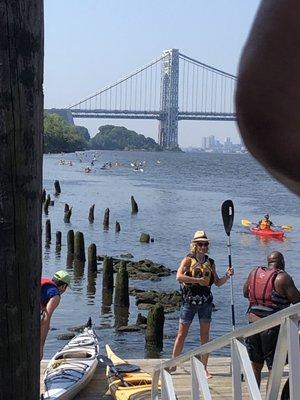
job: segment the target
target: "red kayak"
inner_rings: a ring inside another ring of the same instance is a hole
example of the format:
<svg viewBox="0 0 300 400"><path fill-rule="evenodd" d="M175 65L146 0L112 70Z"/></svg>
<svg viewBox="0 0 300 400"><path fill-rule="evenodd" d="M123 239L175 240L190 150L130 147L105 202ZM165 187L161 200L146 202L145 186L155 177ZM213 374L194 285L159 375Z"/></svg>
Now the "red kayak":
<svg viewBox="0 0 300 400"><path fill-rule="evenodd" d="M261 236L268 237L282 238L284 235L284 231L279 230L277 231L270 229L264 229L262 230L256 227L251 227L250 230L253 234Z"/></svg>

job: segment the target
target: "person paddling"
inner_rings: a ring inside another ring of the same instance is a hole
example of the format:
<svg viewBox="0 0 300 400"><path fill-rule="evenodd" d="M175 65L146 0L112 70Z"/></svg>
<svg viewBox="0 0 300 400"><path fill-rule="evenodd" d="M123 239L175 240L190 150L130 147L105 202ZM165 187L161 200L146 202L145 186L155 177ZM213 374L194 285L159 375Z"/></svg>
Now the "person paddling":
<svg viewBox="0 0 300 400"><path fill-rule="evenodd" d="M294 304L300 302L300 293L296 287L292 278L285 270L285 263L283 255L277 251L273 251L267 256L268 267L255 267L250 273L244 285L243 291L244 295L249 301L248 315L249 323L254 322L266 316L270 315L287 307L292 303ZM271 373L272 367L280 326L277 326L251 336L246 339L246 345L256 379L259 386L261 381L261 372L265 361L269 371L269 379Z"/></svg>
<svg viewBox="0 0 300 400"><path fill-rule="evenodd" d="M258 222L257 227L258 228L261 230L269 230L273 224L271 220L269 218L269 214L267 214Z"/></svg>
<svg viewBox="0 0 300 400"><path fill-rule="evenodd" d="M58 306L60 302L60 297L66 290L70 285L71 277L65 270L61 270L56 272L52 278L42 277L41 282L41 324L40 347L40 360L42 359L44 346L47 335L50 328L50 323L52 315L54 311Z"/></svg>
<svg viewBox="0 0 300 400"><path fill-rule="evenodd" d="M200 325L200 339L202 344L209 342L209 336L211 317L213 306L213 298L210 287L214 284L219 287L226 283L229 278L234 273L233 268L228 267L225 275L220 279L217 273L214 260L207 255L209 244L209 239L204 231L197 231L192 239L190 247L191 252L182 260L177 272L176 279L181 284L182 294L182 301L178 331L174 345L173 352L173 358L179 355L182 351L187 333L195 315L197 313ZM208 353L201 358L204 366L207 378L212 378L211 374L207 371ZM172 367L169 372L173 372L176 368Z"/></svg>

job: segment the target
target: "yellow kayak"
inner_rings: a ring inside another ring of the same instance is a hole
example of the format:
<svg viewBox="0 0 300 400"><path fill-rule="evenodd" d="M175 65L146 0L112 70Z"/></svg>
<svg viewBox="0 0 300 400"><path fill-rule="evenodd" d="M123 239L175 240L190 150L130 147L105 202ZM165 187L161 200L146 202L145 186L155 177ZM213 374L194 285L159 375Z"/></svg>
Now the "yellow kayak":
<svg viewBox="0 0 300 400"><path fill-rule="evenodd" d="M116 376L111 370L109 366L107 368L106 374L109 384L109 389L112 397L116 400L143 400L150 399L152 378L150 374L140 370L136 372L122 372ZM119 366L126 364L126 361L118 357L107 344L106 349L107 356L113 363L117 370Z"/></svg>

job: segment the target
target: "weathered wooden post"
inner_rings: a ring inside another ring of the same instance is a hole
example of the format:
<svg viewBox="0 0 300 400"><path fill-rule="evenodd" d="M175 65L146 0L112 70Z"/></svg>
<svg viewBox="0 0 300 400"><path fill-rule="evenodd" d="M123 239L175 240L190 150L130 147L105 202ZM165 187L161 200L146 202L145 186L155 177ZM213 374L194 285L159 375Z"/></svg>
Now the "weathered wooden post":
<svg viewBox="0 0 300 400"><path fill-rule="evenodd" d="M129 307L129 285L128 272L126 267L126 263L123 261L121 261L119 269L116 275L115 289L114 298L114 305L117 306L125 307Z"/></svg>
<svg viewBox="0 0 300 400"><path fill-rule="evenodd" d="M48 213L48 209L51 201L51 198L49 194L48 194L44 203L44 212L47 216Z"/></svg>
<svg viewBox="0 0 300 400"><path fill-rule="evenodd" d="M59 196L57 195L61 194L61 190L59 181L57 180L55 180L54 184L55 192L55 196Z"/></svg>
<svg viewBox="0 0 300 400"><path fill-rule="evenodd" d="M72 207L71 207L66 211L65 209L64 216L64 222L66 223L70 223L70 219L72 214Z"/></svg>
<svg viewBox="0 0 300 400"><path fill-rule="evenodd" d="M40 366L40 337L40 277L42 264L41 221L43 108L43 1L38 0L0 2L0 29L1 33L0 60L1 67L0 80L0 180L1 184L0 209L0 268L1 272L0 289L1 296L0 309L0 363L1 379L0 398L4 400L15 399L31 400L39 398Z"/></svg>
<svg viewBox="0 0 300 400"><path fill-rule="evenodd" d="M97 272L97 251L96 246L93 242L88 248L88 267L89 271L93 272Z"/></svg>
<svg viewBox="0 0 300 400"><path fill-rule="evenodd" d="M62 235L61 231L56 231L56 248L61 248L62 236Z"/></svg>
<svg viewBox="0 0 300 400"><path fill-rule="evenodd" d="M74 232L73 230L69 230L67 234L67 250L68 254L74 254Z"/></svg>
<svg viewBox="0 0 300 400"><path fill-rule="evenodd" d="M116 233L120 232L121 229L120 224L118 221L116 221L115 230Z"/></svg>
<svg viewBox="0 0 300 400"><path fill-rule="evenodd" d="M131 203L132 213L137 213L138 211L138 206L134 198L134 196L131 196Z"/></svg>
<svg viewBox="0 0 300 400"><path fill-rule="evenodd" d="M46 244L50 244L51 242L51 223L50 219L48 219L46 220L45 229L45 236Z"/></svg>
<svg viewBox="0 0 300 400"><path fill-rule="evenodd" d="M110 257L105 256L103 260L103 276L102 287L110 291L113 291L114 285L114 272L112 258Z"/></svg>
<svg viewBox="0 0 300 400"><path fill-rule="evenodd" d="M104 215L103 224L104 229L109 229L109 216L110 212L109 208L106 208L105 211Z"/></svg>
<svg viewBox="0 0 300 400"><path fill-rule="evenodd" d="M46 191L44 188L42 191L41 200L43 204L46 200Z"/></svg>
<svg viewBox="0 0 300 400"><path fill-rule="evenodd" d="M75 234L74 241L74 257L75 261L78 261L85 262L86 258L85 257L85 255L84 236L82 232L77 231Z"/></svg>
<svg viewBox="0 0 300 400"><path fill-rule="evenodd" d="M147 327L145 337L147 347L153 347L158 350L161 351L163 347L163 339L164 319L165 321L164 312L164 308L161 304L157 304L151 308L148 314L147 321Z"/></svg>
<svg viewBox="0 0 300 400"><path fill-rule="evenodd" d="M94 212L95 204L94 204L90 207L89 212L89 216L88 218L90 223L93 223L94 221Z"/></svg>

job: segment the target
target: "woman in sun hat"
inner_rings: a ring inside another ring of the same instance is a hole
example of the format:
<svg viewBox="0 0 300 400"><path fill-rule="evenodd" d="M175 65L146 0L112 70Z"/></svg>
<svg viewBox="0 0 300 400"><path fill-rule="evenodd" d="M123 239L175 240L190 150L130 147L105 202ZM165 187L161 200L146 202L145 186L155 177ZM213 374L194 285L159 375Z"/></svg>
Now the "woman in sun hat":
<svg viewBox="0 0 300 400"><path fill-rule="evenodd" d="M173 350L173 358L179 355L182 351L187 334L194 317L197 313L200 325L200 338L201 344L207 343L209 339L210 324L213 305L213 298L210 287L214 284L219 287L226 283L233 273L233 269L228 267L225 274L221 279L217 274L214 260L207 255L209 244L209 239L204 231L196 231L190 245L190 252L182 261L177 271L176 280L180 283L182 294L182 303L180 312L179 327ZM202 359L207 378L211 377L207 369L208 353Z"/></svg>
<svg viewBox="0 0 300 400"><path fill-rule="evenodd" d="M42 277L41 282L41 326L40 349L40 360L43 356L43 350L45 342L48 332L50 328L50 322L52 315L54 311L60 303L60 297L66 290L70 285L71 278L69 274L64 270L60 270L55 273L52 278Z"/></svg>

